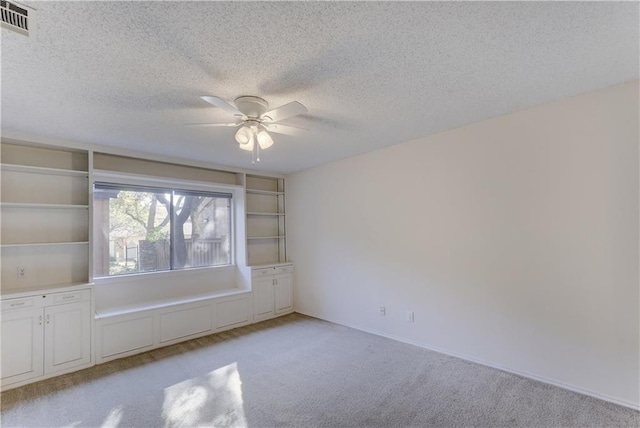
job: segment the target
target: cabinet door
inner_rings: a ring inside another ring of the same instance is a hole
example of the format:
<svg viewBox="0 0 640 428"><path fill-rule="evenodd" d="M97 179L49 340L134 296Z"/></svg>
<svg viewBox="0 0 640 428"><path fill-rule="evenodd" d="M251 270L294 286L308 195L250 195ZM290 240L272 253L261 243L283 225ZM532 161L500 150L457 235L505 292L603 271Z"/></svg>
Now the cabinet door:
<svg viewBox="0 0 640 428"><path fill-rule="evenodd" d="M45 373L51 373L86 364L91 363L90 351L91 347L90 314L90 302L78 302L69 304L52 306L45 308Z"/></svg>
<svg viewBox="0 0 640 428"><path fill-rule="evenodd" d="M274 280L272 275L265 278L254 278L252 282L254 305L254 320L258 321L273 317L274 315Z"/></svg>
<svg viewBox="0 0 640 428"><path fill-rule="evenodd" d="M293 279L292 274L275 275L275 313L276 315L292 311L293 309Z"/></svg>
<svg viewBox="0 0 640 428"><path fill-rule="evenodd" d="M7 311L2 314L1 342L2 358L1 368L2 372L2 384L6 385L43 375L43 362L42 358L43 348L43 308L36 308L27 310L13 311Z"/></svg>

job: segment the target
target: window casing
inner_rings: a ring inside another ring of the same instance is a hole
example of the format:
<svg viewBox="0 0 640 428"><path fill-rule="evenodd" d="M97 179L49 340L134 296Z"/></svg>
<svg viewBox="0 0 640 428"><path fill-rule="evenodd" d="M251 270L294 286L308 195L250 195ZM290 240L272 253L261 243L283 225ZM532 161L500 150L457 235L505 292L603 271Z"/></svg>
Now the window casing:
<svg viewBox="0 0 640 428"><path fill-rule="evenodd" d="M161 188L96 182L94 188L94 277L102 277L150 272L187 269L201 267L231 265L233 260L232 235L232 206L230 193Z"/></svg>

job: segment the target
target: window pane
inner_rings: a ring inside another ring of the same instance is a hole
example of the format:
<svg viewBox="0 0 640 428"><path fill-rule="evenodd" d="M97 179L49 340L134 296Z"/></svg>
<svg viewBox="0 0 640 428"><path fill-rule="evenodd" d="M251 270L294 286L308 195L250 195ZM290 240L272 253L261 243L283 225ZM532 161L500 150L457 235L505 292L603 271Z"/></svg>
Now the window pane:
<svg viewBox="0 0 640 428"><path fill-rule="evenodd" d="M223 265L231 263L230 239L231 235L230 201L229 197L212 197L201 194L176 191L174 195L173 250L173 269L179 269L193 267Z"/></svg>
<svg viewBox="0 0 640 428"><path fill-rule="evenodd" d="M101 187L96 185L94 196L94 222L95 226L94 241L94 270L95 276L117 275L170 269L170 213L171 195L160 191L131 190L131 188L119 189L115 186Z"/></svg>

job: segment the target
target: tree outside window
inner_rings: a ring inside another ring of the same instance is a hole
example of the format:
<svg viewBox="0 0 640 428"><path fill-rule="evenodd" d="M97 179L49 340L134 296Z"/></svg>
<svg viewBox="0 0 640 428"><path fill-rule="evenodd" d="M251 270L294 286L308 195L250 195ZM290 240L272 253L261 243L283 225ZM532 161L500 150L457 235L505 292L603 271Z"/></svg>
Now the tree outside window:
<svg viewBox="0 0 640 428"><path fill-rule="evenodd" d="M96 184L94 194L94 248L95 264L94 273L96 277L187 268L231 264L231 194L158 189L108 184Z"/></svg>

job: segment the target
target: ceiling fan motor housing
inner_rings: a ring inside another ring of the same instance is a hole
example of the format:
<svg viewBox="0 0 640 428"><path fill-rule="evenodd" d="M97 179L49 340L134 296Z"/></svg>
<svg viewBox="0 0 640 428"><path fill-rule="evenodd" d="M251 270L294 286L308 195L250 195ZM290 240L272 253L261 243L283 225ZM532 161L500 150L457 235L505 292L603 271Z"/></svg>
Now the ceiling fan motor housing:
<svg viewBox="0 0 640 428"><path fill-rule="evenodd" d="M237 109L243 113L246 116L250 118L260 118L267 110L269 106L268 102L260 97L250 96L242 96L235 99L234 103Z"/></svg>

